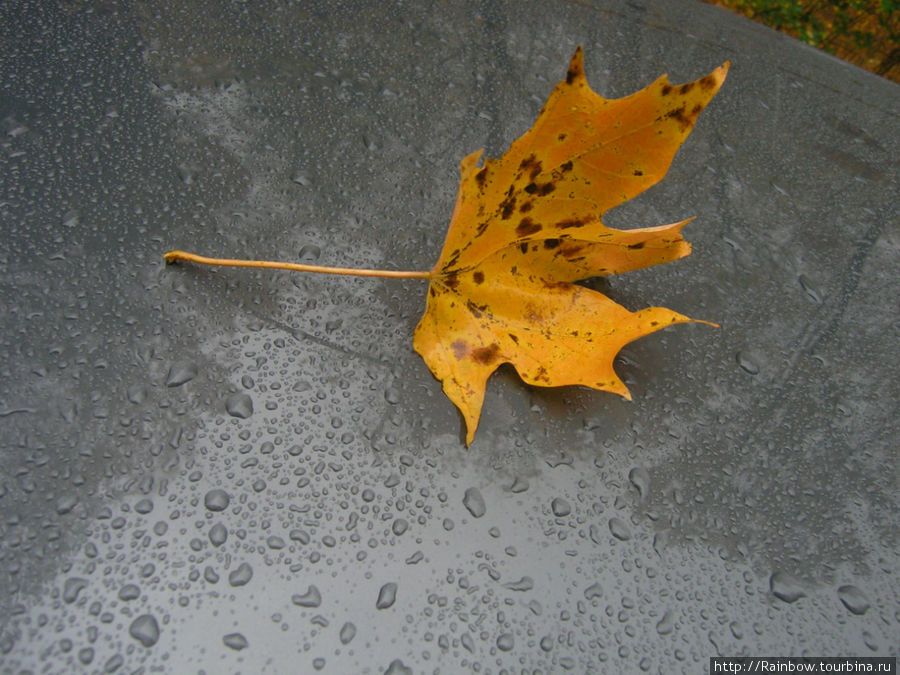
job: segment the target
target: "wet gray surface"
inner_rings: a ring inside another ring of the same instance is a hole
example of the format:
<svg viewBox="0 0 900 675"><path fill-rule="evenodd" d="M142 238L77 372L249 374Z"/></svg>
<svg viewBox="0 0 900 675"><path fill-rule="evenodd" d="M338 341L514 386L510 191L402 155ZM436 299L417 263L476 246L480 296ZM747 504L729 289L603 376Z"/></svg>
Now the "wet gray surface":
<svg viewBox="0 0 900 675"><path fill-rule="evenodd" d="M889 655L900 645L897 528L898 309L897 86L711 6L689 2L519 3L301 7L289 2L72 2L9 2L0 6L0 126L0 655L3 672L404 672L603 671L702 672L710 655ZM163 266L161 252L174 247L215 255L302 260L345 266L428 269L437 257L455 197L458 160L480 146L496 157L528 127L579 43L585 46L587 80L607 98L630 94L666 71L674 83L693 80L730 58L733 70L660 185L608 215L608 225L651 226L697 215L686 231L695 253L682 261L610 280L609 295L631 308L660 304L723 327L679 326L629 345L616 364L635 401L582 389L532 390L504 369L491 379L476 443L465 452L460 417L410 345L424 302L425 283Z"/></svg>

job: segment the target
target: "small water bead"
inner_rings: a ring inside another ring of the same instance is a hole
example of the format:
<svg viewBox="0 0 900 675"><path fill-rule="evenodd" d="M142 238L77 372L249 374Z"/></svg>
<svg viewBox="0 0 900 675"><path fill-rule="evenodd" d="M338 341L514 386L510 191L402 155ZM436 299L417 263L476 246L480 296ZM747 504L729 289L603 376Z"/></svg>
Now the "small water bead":
<svg viewBox="0 0 900 675"><path fill-rule="evenodd" d="M249 646L247 639L240 633L232 633L224 636L223 639L223 643L228 647L236 651L243 650Z"/></svg>

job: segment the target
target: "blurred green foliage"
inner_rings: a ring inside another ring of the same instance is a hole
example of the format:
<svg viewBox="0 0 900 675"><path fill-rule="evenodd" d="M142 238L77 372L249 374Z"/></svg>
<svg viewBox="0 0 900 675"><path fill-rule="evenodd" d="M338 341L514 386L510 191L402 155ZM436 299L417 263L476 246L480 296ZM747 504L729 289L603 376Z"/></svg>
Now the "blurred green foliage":
<svg viewBox="0 0 900 675"><path fill-rule="evenodd" d="M900 82L900 0L705 0L758 21L878 74Z"/></svg>

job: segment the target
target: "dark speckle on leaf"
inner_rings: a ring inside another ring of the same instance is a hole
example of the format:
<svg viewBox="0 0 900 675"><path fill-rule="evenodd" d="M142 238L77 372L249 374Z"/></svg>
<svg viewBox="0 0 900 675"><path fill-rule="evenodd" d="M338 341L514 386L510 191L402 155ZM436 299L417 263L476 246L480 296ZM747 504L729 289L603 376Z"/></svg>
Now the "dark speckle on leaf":
<svg viewBox="0 0 900 675"><path fill-rule="evenodd" d="M484 282L484 273L481 271L475 271L473 274L473 279L476 284L480 284Z"/></svg>
<svg viewBox="0 0 900 675"><path fill-rule="evenodd" d="M661 90L662 96L666 96L671 93L672 89L672 86L668 85L664 85Z"/></svg>
<svg viewBox="0 0 900 675"><path fill-rule="evenodd" d="M637 243L628 245L628 248L632 250L642 249L645 245L645 242L639 242Z"/></svg>
<svg viewBox="0 0 900 675"><path fill-rule="evenodd" d="M560 240L556 238L549 238L544 240L544 249L552 249L557 248L560 244Z"/></svg>
<svg viewBox="0 0 900 675"><path fill-rule="evenodd" d="M679 90L682 95L687 94L693 88L694 84L695 83L692 82L681 85L680 90Z"/></svg>
<svg viewBox="0 0 900 675"><path fill-rule="evenodd" d="M475 361L482 365L489 365L497 360L500 351L498 343L493 343L489 346L476 349L472 351L472 356Z"/></svg>
<svg viewBox="0 0 900 675"><path fill-rule="evenodd" d="M479 189L483 190L485 185L487 170L487 166L478 171L475 175L476 182L478 183Z"/></svg>
<svg viewBox="0 0 900 675"><path fill-rule="evenodd" d="M516 234L519 236L527 236L536 233L542 229L542 225L534 222L529 217L525 217L520 222L516 229Z"/></svg>

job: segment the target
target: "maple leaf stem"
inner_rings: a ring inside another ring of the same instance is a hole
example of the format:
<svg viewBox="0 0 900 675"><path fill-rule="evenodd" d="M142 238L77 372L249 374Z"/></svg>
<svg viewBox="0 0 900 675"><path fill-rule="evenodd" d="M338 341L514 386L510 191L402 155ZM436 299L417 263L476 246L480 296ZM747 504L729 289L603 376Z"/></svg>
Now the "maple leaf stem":
<svg viewBox="0 0 900 675"><path fill-rule="evenodd" d="M164 253L164 258L169 265L181 261L204 265L272 269L350 276L393 278L407 278L430 279L432 273L425 271L379 270L309 265L296 263L272 261L210 258L179 250L174 250Z"/></svg>

